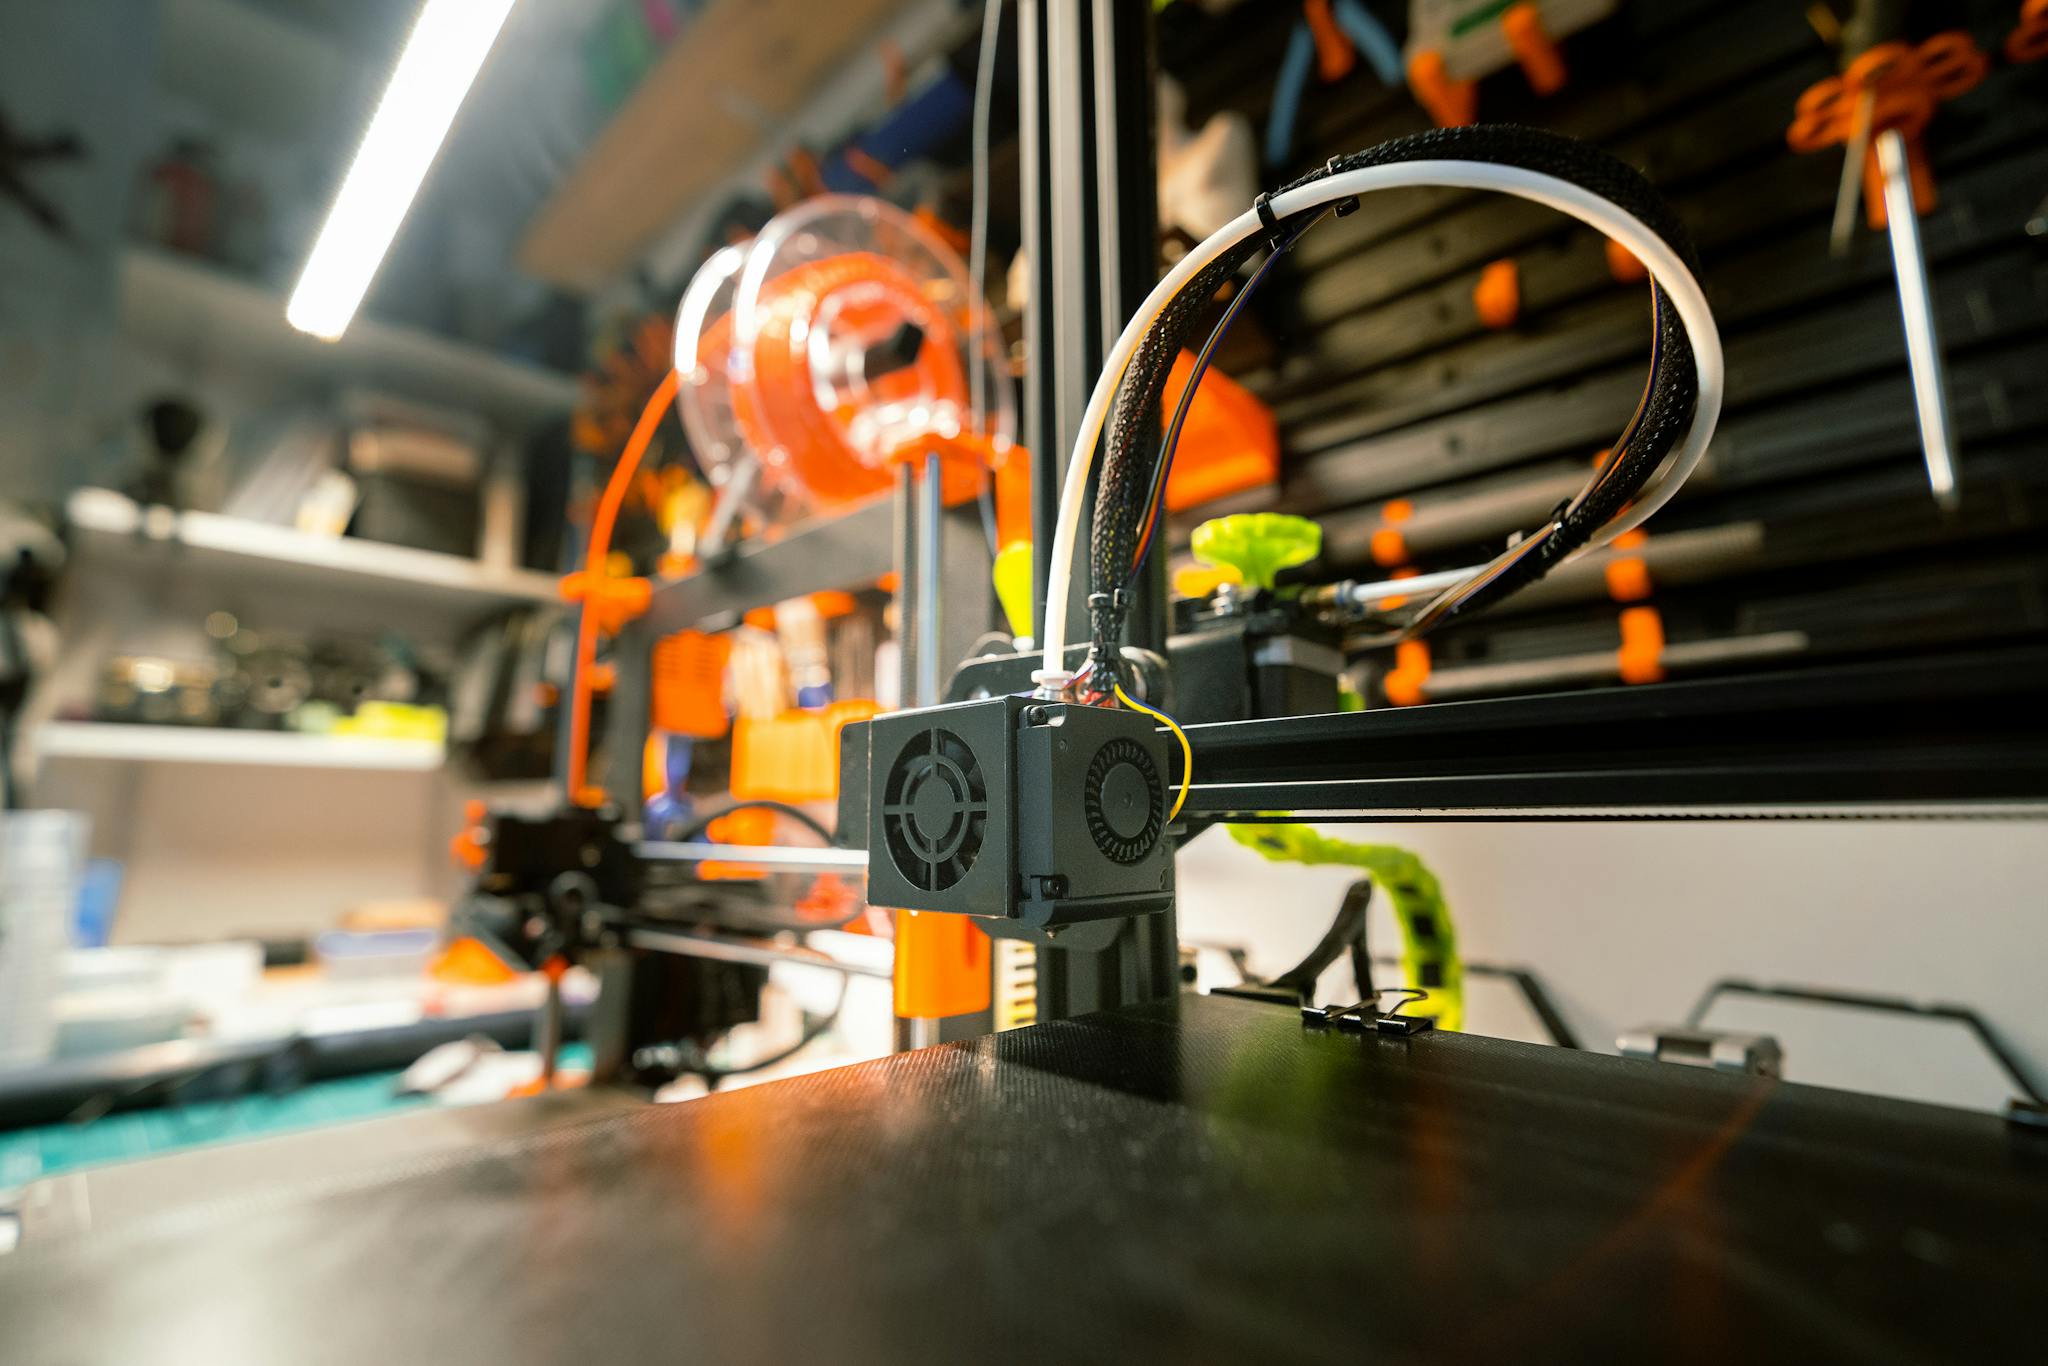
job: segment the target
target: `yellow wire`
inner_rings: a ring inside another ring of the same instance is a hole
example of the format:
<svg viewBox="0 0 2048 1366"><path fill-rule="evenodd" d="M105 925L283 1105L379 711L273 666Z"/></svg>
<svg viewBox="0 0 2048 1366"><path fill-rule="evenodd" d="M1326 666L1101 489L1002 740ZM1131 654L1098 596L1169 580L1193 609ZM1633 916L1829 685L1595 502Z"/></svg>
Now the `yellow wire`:
<svg viewBox="0 0 2048 1366"><path fill-rule="evenodd" d="M1177 739L1183 755L1183 774L1177 796L1167 818L1169 823L1178 815L1188 796L1191 782L1192 760L1191 744L1181 726L1165 713L1137 701L1128 695L1118 682L1114 687L1114 694L1124 705L1154 718L1163 724Z"/></svg>

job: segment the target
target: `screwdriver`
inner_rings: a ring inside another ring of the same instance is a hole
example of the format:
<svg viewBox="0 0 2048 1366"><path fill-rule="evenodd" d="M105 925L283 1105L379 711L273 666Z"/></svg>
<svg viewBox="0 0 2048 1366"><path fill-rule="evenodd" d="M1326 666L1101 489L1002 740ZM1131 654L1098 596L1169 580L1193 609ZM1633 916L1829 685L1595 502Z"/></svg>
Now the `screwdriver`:
<svg viewBox="0 0 2048 1366"><path fill-rule="evenodd" d="M1908 150L1904 134L1896 127L1874 128L1879 86L1874 82L1858 93L1848 136L1843 174L1830 233L1830 253L1839 259L1847 254L1854 226L1854 211L1871 150L1875 152L1902 318L1917 423L1931 492L1939 506L1948 511L1959 503L1952 419L1928 273L1921 241ZM1906 5L1900 0L1859 0L1832 37L1841 46L1845 70L1854 71L1855 59L1879 46L1891 46L1904 25Z"/></svg>
<svg viewBox="0 0 2048 1366"><path fill-rule="evenodd" d="M1937 331L1932 292L1920 236L1904 136L1894 128L1877 135L1875 146L1884 192L1887 226L1900 301L1917 420L1930 488L1939 507L1952 511L1960 503L1946 374Z"/></svg>

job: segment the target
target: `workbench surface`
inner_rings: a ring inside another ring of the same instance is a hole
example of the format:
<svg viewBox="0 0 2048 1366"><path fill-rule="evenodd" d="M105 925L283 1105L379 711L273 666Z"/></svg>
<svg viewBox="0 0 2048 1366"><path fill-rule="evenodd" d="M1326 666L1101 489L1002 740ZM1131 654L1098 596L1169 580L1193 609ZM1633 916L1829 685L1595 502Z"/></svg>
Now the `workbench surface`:
<svg viewBox="0 0 2048 1366"><path fill-rule="evenodd" d="M0 1321L7 1361L350 1362L1220 1360L1971 1360L2034 1342L2048 1273L2048 1136L1981 1115L1455 1034L1398 1039L1309 1030L1286 1008L1192 995L1154 1008L1045 1025L667 1107L609 1116L373 1171L320 1171L0 1258Z"/></svg>

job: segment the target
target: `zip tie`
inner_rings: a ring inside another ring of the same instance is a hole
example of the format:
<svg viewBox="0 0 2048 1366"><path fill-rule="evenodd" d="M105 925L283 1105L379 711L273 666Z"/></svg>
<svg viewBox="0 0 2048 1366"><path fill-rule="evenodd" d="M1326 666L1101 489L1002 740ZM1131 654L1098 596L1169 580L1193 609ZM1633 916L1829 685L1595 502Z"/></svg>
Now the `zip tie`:
<svg viewBox="0 0 2048 1366"><path fill-rule="evenodd" d="M1341 218L1348 216L1360 207L1360 198L1356 195L1334 202L1331 207L1333 217ZM1333 156L1326 162L1325 171L1326 176L1338 174L1343 168L1341 163L1345 160L1342 156Z"/></svg>
<svg viewBox="0 0 2048 1366"><path fill-rule="evenodd" d="M1267 243L1269 250L1276 252L1284 250L1287 244L1287 235L1272 208L1270 192L1262 192L1256 197L1253 207L1267 235Z"/></svg>

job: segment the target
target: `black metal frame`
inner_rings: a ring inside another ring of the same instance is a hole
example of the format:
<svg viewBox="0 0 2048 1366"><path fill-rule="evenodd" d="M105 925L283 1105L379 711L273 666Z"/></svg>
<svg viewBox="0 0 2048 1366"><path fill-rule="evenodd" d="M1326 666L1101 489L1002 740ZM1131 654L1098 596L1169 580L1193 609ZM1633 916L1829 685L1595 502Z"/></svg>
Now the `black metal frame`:
<svg viewBox="0 0 2048 1366"><path fill-rule="evenodd" d="M1884 815L1937 807L1951 814L2012 809L2043 810L2048 795L2048 646L2030 645L1999 650L1808 669L1797 672L1318 716L1188 726L1194 780L1184 815L1198 821L1312 814L1322 819L1474 820L1839 812Z"/></svg>
<svg viewBox="0 0 2048 1366"><path fill-rule="evenodd" d="M1024 384L1024 436L1033 461L1034 611L1043 620L1054 526L1068 455L1107 350L1158 275L1151 7L1127 0L1020 0L1018 11L1020 64L1019 113L1024 251L1032 273L1024 332L1030 361ZM1170 911L1131 919L1111 946L1099 951L1039 948L1038 1017L1049 1020L1169 996L1177 989L1177 921ZM1164 557L1158 557L1158 572L1133 607L1131 643L1158 650L1165 639ZM1085 625L1070 602L1070 627L1085 635Z"/></svg>

